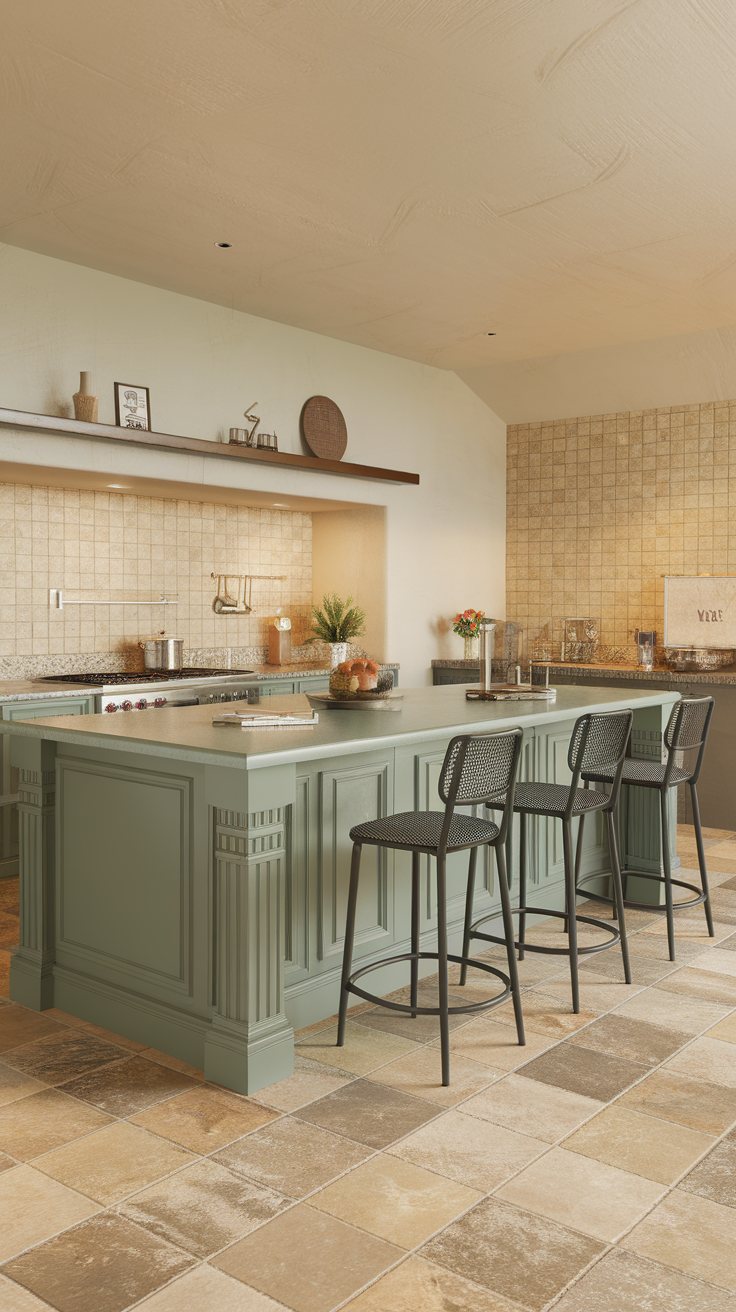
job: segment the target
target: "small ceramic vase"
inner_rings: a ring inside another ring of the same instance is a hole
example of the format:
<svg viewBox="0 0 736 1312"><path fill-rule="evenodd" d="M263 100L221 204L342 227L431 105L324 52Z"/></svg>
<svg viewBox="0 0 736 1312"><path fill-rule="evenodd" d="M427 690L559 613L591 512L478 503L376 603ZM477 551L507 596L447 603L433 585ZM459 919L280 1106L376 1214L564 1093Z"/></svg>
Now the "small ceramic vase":
<svg viewBox="0 0 736 1312"><path fill-rule="evenodd" d="M80 382L79 391L73 395L75 418L82 422L98 422L98 406L99 398L91 393L91 375L89 371L81 371L80 376Z"/></svg>
<svg viewBox="0 0 736 1312"><path fill-rule="evenodd" d="M479 660L479 645L480 641L478 634L464 637L464 660Z"/></svg>

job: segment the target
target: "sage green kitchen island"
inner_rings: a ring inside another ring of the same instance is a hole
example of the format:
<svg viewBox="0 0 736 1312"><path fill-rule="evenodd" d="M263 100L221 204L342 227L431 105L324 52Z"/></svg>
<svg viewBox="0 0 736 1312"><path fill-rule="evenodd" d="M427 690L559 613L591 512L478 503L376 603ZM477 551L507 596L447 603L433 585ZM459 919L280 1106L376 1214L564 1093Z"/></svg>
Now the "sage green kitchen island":
<svg viewBox="0 0 736 1312"><path fill-rule="evenodd" d="M56 1007L203 1068L208 1079L247 1094L291 1073L294 1029L332 1015L337 1009L352 825L393 811L438 809L437 780L447 742L457 732L486 732L519 724L525 732L520 778L561 782L568 778L567 749L574 718L587 710L634 708L633 753L660 758L662 729L676 695L667 691L560 687L556 702L467 703L462 686L405 690L400 712L321 711L319 725L308 729L246 731L212 725L214 708L208 705L122 714L0 722L0 731L11 734L12 761L19 771L21 942L11 961L11 998L35 1009ZM409 855L364 849L355 953L366 962L409 949ZM530 900L539 906L563 907L561 827L540 817L530 825ZM660 870L658 813L642 790L632 790L636 799L622 817L622 840L629 865ZM452 857L448 869L448 918L453 944L460 942L467 857ZM605 872L609 862L600 826L586 826L583 873ZM477 894L477 915L497 906L496 874L487 850ZM430 947L435 923L434 882L423 869L423 946ZM375 976L379 993L406 982L400 966L389 966ZM269 710L307 706L302 696L271 698Z"/></svg>

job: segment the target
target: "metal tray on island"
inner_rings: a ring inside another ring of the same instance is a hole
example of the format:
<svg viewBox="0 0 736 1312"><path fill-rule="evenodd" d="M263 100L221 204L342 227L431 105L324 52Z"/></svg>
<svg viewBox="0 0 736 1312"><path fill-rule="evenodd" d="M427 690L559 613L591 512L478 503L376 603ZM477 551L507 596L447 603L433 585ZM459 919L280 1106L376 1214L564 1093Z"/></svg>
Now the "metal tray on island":
<svg viewBox="0 0 736 1312"><path fill-rule="evenodd" d="M364 711L398 711L402 709L403 694L394 692L384 695L360 698L355 697L339 698L330 693L307 693L306 694L311 705L319 708Z"/></svg>

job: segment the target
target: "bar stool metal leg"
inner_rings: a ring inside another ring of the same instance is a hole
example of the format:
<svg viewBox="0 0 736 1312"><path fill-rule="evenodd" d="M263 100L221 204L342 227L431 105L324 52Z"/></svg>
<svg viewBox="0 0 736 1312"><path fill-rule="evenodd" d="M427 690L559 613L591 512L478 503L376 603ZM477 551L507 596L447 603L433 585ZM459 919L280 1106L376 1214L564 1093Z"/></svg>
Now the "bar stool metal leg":
<svg viewBox="0 0 736 1312"><path fill-rule="evenodd" d="M662 860L664 871L664 879L669 957L671 961L675 961L674 915L670 853L667 800L667 791L663 789L660 793Z"/></svg>
<svg viewBox="0 0 736 1312"><path fill-rule="evenodd" d="M526 815L521 812L519 816L520 832L519 863L520 879L519 906L526 908L527 874L527 840ZM520 962L525 959L525 942L526 914L523 910L519 915L518 949Z"/></svg>
<svg viewBox="0 0 736 1312"><path fill-rule="evenodd" d="M466 898L462 955L465 959L469 956L470 946L470 931L472 923L472 918L474 899L477 852L477 848L472 848L470 852L467 891L466 889ZM460 984L465 985L467 977L467 961L464 961L461 969Z"/></svg>
<svg viewBox="0 0 736 1312"><path fill-rule="evenodd" d="M441 1055L442 1085L446 1087L450 1085L449 1018L449 1003L447 945L446 871L446 863L444 855L438 853L436 862L437 873L438 923L437 931L438 967Z"/></svg>
<svg viewBox="0 0 736 1312"><path fill-rule="evenodd" d="M496 849L499 884L504 932L506 942L509 977L511 985L518 1040L519 1045L525 1046L525 1035L520 992L518 970L514 946L514 929L508 880L503 845L499 845Z"/></svg>
<svg viewBox="0 0 736 1312"><path fill-rule="evenodd" d="M573 1010L576 1015L580 1010L577 937L575 873L573 857L571 825L569 821L562 820L565 878L567 922Z"/></svg>
<svg viewBox="0 0 736 1312"><path fill-rule="evenodd" d="M418 996L418 958L414 955L419 953L420 915L420 852L412 852L411 924L411 946L412 960L410 964L410 1000L412 1009L417 1008ZM412 1016L416 1018L416 1010L412 1010Z"/></svg>
<svg viewBox="0 0 736 1312"><path fill-rule="evenodd" d="M342 971L337 1040L337 1046L344 1046L349 993L347 985L351 973L356 917L359 874L362 845L354 842L352 854L346 923L346 929Z"/></svg>
<svg viewBox="0 0 736 1312"><path fill-rule="evenodd" d="M705 895L704 906L709 936L714 938L714 928L705 858L698 798L695 782L690 781L690 787L691 799L698 857L702 888Z"/></svg>
<svg viewBox="0 0 736 1312"><path fill-rule="evenodd" d="M630 984L632 980L628 941L625 927L624 910L624 901L618 847L615 830L616 822L615 812L606 812L614 899L613 911L614 919L618 918L621 934L621 949L626 983Z"/></svg>

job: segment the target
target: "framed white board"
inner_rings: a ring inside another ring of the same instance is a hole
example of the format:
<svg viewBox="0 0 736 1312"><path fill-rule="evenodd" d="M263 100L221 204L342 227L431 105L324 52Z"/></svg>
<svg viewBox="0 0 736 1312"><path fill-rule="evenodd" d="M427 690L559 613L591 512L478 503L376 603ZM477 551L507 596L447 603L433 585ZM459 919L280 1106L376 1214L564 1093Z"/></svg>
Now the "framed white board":
<svg viewBox="0 0 736 1312"><path fill-rule="evenodd" d="M664 615L664 646L677 647L714 648L736 648L736 575L665 578Z"/></svg>

